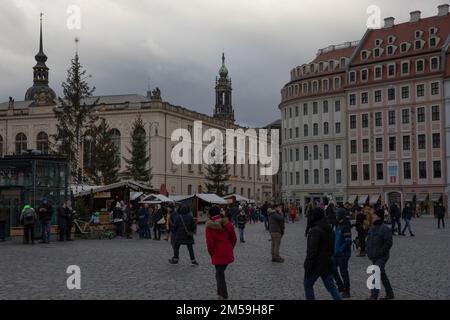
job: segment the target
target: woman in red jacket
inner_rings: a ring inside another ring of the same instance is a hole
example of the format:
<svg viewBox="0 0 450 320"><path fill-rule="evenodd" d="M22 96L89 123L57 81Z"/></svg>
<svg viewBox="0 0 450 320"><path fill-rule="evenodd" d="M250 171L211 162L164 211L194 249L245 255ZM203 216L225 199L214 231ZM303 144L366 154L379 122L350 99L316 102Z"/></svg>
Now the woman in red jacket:
<svg viewBox="0 0 450 320"><path fill-rule="evenodd" d="M229 222L228 218L221 216L219 207L212 207L209 212L210 219L206 224L206 236L207 248L210 255L212 264L214 265L216 270L217 292L219 300L228 299L228 294L225 279L225 270L229 264L233 262L234 260L233 250L236 244L237 240L233 225Z"/></svg>

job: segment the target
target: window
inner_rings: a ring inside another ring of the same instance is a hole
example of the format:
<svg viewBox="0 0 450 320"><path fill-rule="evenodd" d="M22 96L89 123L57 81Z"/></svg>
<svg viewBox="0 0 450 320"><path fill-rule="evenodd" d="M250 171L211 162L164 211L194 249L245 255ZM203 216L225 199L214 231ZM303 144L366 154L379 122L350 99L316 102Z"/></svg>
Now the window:
<svg viewBox="0 0 450 320"><path fill-rule="evenodd" d="M340 78L335 78L334 81L334 89L339 89L340 87Z"/></svg>
<svg viewBox="0 0 450 320"><path fill-rule="evenodd" d="M304 146L304 161L307 161L309 157L308 147L306 146Z"/></svg>
<svg viewBox="0 0 450 320"><path fill-rule="evenodd" d="M389 151L396 151L396 137L389 137Z"/></svg>
<svg viewBox="0 0 450 320"><path fill-rule="evenodd" d="M424 72L424 60L417 60L416 63L416 73L420 73Z"/></svg>
<svg viewBox="0 0 450 320"><path fill-rule="evenodd" d="M409 162L404 162L403 165L403 175L405 180L407 180L411 179L411 163Z"/></svg>
<svg viewBox="0 0 450 320"><path fill-rule="evenodd" d="M409 109L402 109L402 123L405 124L409 124Z"/></svg>
<svg viewBox="0 0 450 320"><path fill-rule="evenodd" d="M318 156L319 158L318 154L319 154L318 150L318 146L316 145L314 145L313 150L313 154L314 160L318 160Z"/></svg>
<svg viewBox="0 0 450 320"><path fill-rule="evenodd" d="M340 106L341 108L340 101L341 100L336 100L335 103L335 112L340 112Z"/></svg>
<svg viewBox="0 0 450 320"><path fill-rule="evenodd" d="M293 185L293 174L291 171L290 176L290 185ZM248 189L248 190L250 194L250 189ZM250 195L249 196L250 198Z"/></svg>
<svg viewBox="0 0 450 320"><path fill-rule="evenodd" d="M435 71L436 70L439 68L439 61L437 57L433 57L432 59L431 57L431 70Z"/></svg>
<svg viewBox="0 0 450 320"><path fill-rule="evenodd" d="M363 153L368 153L369 151L369 139L363 139L362 141L363 149Z"/></svg>
<svg viewBox="0 0 450 320"><path fill-rule="evenodd" d="M377 163L376 166L376 174L377 180L383 180L384 176L383 164L381 163Z"/></svg>
<svg viewBox="0 0 450 320"><path fill-rule="evenodd" d="M406 75L409 74L409 69L410 63L408 62L403 62L402 65L402 75Z"/></svg>
<svg viewBox="0 0 450 320"><path fill-rule="evenodd" d="M329 124L328 122L324 122L324 128L323 126L324 134L324 135L328 135L329 133Z"/></svg>
<svg viewBox="0 0 450 320"><path fill-rule="evenodd" d="M369 164L363 164L363 180L367 181L370 180L370 169Z"/></svg>
<svg viewBox="0 0 450 320"><path fill-rule="evenodd" d="M350 118L350 129L356 129L356 115L351 115Z"/></svg>
<svg viewBox="0 0 450 320"><path fill-rule="evenodd" d="M335 125L335 133L338 134L341 132L341 124L340 122L336 122Z"/></svg>
<svg viewBox="0 0 450 320"><path fill-rule="evenodd" d="M400 49L402 53L406 52L408 50L408 46L407 43L402 43Z"/></svg>
<svg viewBox="0 0 450 320"><path fill-rule="evenodd" d="M382 68L381 66L377 66L376 68L375 66L375 79L381 79L382 77Z"/></svg>
<svg viewBox="0 0 450 320"><path fill-rule="evenodd" d="M296 127L295 130L295 137L298 138L299 138L299 127Z"/></svg>
<svg viewBox="0 0 450 320"><path fill-rule="evenodd" d="M330 182L330 176L329 169L327 168L325 169L324 170L324 184L329 184Z"/></svg>
<svg viewBox="0 0 450 320"><path fill-rule="evenodd" d="M383 138L377 138L375 139L376 143L376 152L383 152Z"/></svg>
<svg viewBox="0 0 450 320"><path fill-rule="evenodd" d="M312 86L312 91L313 93L317 93L318 91L318 83L317 81L313 81Z"/></svg>
<svg viewBox="0 0 450 320"><path fill-rule="evenodd" d="M192 186L190 183L188 186L188 195L192 195Z"/></svg>
<svg viewBox="0 0 450 320"><path fill-rule="evenodd" d="M439 106L432 106L432 121L439 121L440 119L440 113Z"/></svg>
<svg viewBox="0 0 450 320"><path fill-rule="evenodd" d="M305 103L303 106L303 115L306 116L308 115L308 105Z"/></svg>
<svg viewBox="0 0 450 320"><path fill-rule="evenodd" d="M425 94L425 85L423 84L418 84L416 87L416 91L417 97L423 97Z"/></svg>
<svg viewBox="0 0 450 320"><path fill-rule="evenodd" d="M440 148L440 133L434 133L432 134L433 148Z"/></svg>
<svg viewBox="0 0 450 320"><path fill-rule="evenodd" d="M306 94L308 93L308 84L307 83L303 83L303 93Z"/></svg>
<svg viewBox="0 0 450 320"><path fill-rule="evenodd" d="M351 179L352 181L356 181L358 178L357 169L357 165L351 165Z"/></svg>
<svg viewBox="0 0 450 320"><path fill-rule="evenodd" d="M335 155L336 159L341 159L341 145L336 145L335 149L336 153Z"/></svg>
<svg viewBox="0 0 450 320"><path fill-rule="evenodd" d="M361 81L367 81L368 79L368 70L366 69L362 70L361 71Z"/></svg>
<svg viewBox="0 0 450 320"><path fill-rule="evenodd" d="M25 134L23 133L19 133L16 135L15 142L15 154L17 155L21 155L23 151L26 151L27 149L27 138Z"/></svg>
<svg viewBox="0 0 450 320"><path fill-rule="evenodd" d="M292 108L289 108L289 118L292 118Z"/></svg>
<svg viewBox="0 0 450 320"><path fill-rule="evenodd" d="M369 115L367 114L362 114L362 128L367 128L369 123Z"/></svg>
<svg viewBox="0 0 450 320"><path fill-rule="evenodd" d="M328 101L323 101L323 113L328 113L328 108L329 106Z"/></svg>
<svg viewBox="0 0 450 320"><path fill-rule="evenodd" d="M318 125L319 124L315 123L313 125L313 134L314 136L318 136Z"/></svg>
<svg viewBox="0 0 450 320"><path fill-rule="evenodd" d="M336 184L341 184L342 182L342 171L340 170L336 170Z"/></svg>
<svg viewBox="0 0 450 320"><path fill-rule="evenodd" d="M403 136L402 138L402 142L403 150L405 151L409 151L410 149L410 136Z"/></svg>
<svg viewBox="0 0 450 320"><path fill-rule="evenodd" d="M426 147L426 138L424 134L419 134L418 137L418 149L425 149Z"/></svg>
<svg viewBox="0 0 450 320"><path fill-rule="evenodd" d="M328 160L329 158L329 146L330 145L326 144L324 146L324 159Z"/></svg>
<svg viewBox="0 0 450 320"><path fill-rule="evenodd" d="M381 52L379 48L375 48L377 49L374 49L374 57L379 57L381 54Z"/></svg>
<svg viewBox="0 0 450 320"><path fill-rule="evenodd" d="M309 170L304 170L304 184L309 184Z"/></svg>
<svg viewBox="0 0 450 320"><path fill-rule="evenodd" d="M291 149L289 149L289 161L292 162L293 160L293 150Z"/></svg>
<svg viewBox="0 0 450 320"><path fill-rule="evenodd" d="M409 99L409 86L405 86L401 88L401 93L402 99Z"/></svg>
<svg viewBox="0 0 450 320"><path fill-rule="evenodd" d="M350 143L351 154L356 154L357 152L357 141L355 140L351 140Z"/></svg>
<svg viewBox="0 0 450 320"><path fill-rule="evenodd" d="M318 169L314 169L314 184L319 184L319 171Z"/></svg>
<svg viewBox="0 0 450 320"><path fill-rule="evenodd" d="M441 178L441 161L433 161L433 177L436 178Z"/></svg>
<svg viewBox="0 0 450 320"><path fill-rule="evenodd" d="M394 77L396 72L395 71L395 64L392 64L388 65L388 76L390 77Z"/></svg>
<svg viewBox="0 0 450 320"><path fill-rule="evenodd" d="M418 123L425 122L425 108L423 107L419 107L417 110L417 121Z"/></svg>
<svg viewBox="0 0 450 320"><path fill-rule="evenodd" d="M304 137L307 137L308 135L308 126L306 123L304 126Z"/></svg>
<svg viewBox="0 0 450 320"><path fill-rule="evenodd" d="M289 138L292 139L293 137L293 130L291 127L289 130Z"/></svg>
<svg viewBox="0 0 450 320"><path fill-rule="evenodd" d="M429 46L431 47L435 47L437 42L437 41L436 37L433 37L429 38Z"/></svg>
<svg viewBox="0 0 450 320"><path fill-rule="evenodd" d="M376 112L375 115L375 126L377 127L381 127L382 125L382 112Z"/></svg>
<svg viewBox="0 0 450 320"><path fill-rule="evenodd" d="M329 83L327 79L326 79L324 80L323 81L323 91L328 91L329 89Z"/></svg>
<svg viewBox="0 0 450 320"><path fill-rule="evenodd" d="M391 101L395 100L395 88L388 88L388 100Z"/></svg>
<svg viewBox="0 0 450 320"><path fill-rule="evenodd" d="M296 185L299 185L300 183L300 172L296 172Z"/></svg>
<svg viewBox="0 0 450 320"><path fill-rule="evenodd" d="M426 163L425 161L419 161L419 179L426 179L427 176Z"/></svg>
<svg viewBox="0 0 450 320"><path fill-rule="evenodd" d="M318 104L317 102L313 102L313 114L318 114Z"/></svg>
<svg viewBox="0 0 450 320"><path fill-rule="evenodd" d="M435 82L431 83L431 95L438 95L439 93L439 82Z"/></svg>
<svg viewBox="0 0 450 320"><path fill-rule="evenodd" d="M394 52L394 46L388 46L387 49L387 53L388 55L392 55Z"/></svg>
<svg viewBox="0 0 450 320"><path fill-rule="evenodd" d="M297 105L295 108L295 117L298 117L299 115L299 108Z"/></svg>
<svg viewBox="0 0 450 320"><path fill-rule="evenodd" d="M382 91L380 90L376 90L374 93L374 101L377 103L382 102Z"/></svg>
<svg viewBox="0 0 450 320"><path fill-rule="evenodd" d="M3 157L3 138L0 134L0 157Z"/></svg>
<svg viewBox="0 0 450 320"><path fill-rule="evenodd" d="M352 83L356 81L356 73L355 71L351 71L349 74L349 82Z"/></svg>
<svg viewBox="0 0 450 320"><path fill-rule="evenodd" d="M368 102L368 92L364 92L362 93L361 94L361 103L363 104L367 104Z"/></svg>
<svg viewBox="0 0 450 320"><path fill-rule="evenodd" d="M388 124L391 125L395 125L396 121L396 115L394 110L392 110L388 112Z"/></svg>
<svg viewBox="0 0 450 320"><path fill-rule="evenodd" d="M356 105L356 94L350 94L349 99L350 105Z"/></svg>
<svg viewBox="0 0 450 320"><path fill-rule="evenodd" d="M44 154L48 154L49 148L49 142L48 135L44 132L40 132L37 136L36 147L37 145L37 150L41 151L43 155Z"/></svg>
<svg viewBox="0 0 450 320"><path fill-rule="evenodd" d="M367 50L366 52L365 50L361 52L361 58L362 60L366 60L368 56L367 54Z"/></svg>
<svg viewBox="0 0 450 320"><path fill-rule="evenodd" d="M296 148L295 151L295 160L298 161L300 160L300 152L299 148Z"/></svg>

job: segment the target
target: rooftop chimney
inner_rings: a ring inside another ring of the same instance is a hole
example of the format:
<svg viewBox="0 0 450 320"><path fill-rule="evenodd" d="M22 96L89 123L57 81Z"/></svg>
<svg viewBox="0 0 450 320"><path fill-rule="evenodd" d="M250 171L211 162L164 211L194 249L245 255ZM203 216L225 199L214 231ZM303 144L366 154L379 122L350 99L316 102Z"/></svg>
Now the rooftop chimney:
<svg viewBox="0 0 450 320"><path fill-rule="evenodd" d="M411 12L410 13L410 22L418 22L420 20L421 16L421 11L413 11Z"/></svg>
<svg viewBox="0 0 450 320"><path fill-rule="evenodd" d="M394 26L394 24L395 18L393 17L387 17L389 18L385 18L384 21L385 23L384 28L390 28Z"/></svg>
<svg viewBox="0 0 450 320"><path fill-rule="evenodd" d="M439 5L438 8L438 16L446 16L449 12L449 5L447 4L442 4L444 5Z"/></svg>

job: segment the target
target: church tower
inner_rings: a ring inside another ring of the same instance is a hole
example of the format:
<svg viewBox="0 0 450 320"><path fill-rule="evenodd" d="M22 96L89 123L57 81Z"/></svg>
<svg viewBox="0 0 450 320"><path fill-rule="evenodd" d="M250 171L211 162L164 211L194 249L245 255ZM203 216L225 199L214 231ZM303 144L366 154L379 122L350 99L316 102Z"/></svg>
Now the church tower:
<svg viewBox="0 0 450 320"><path fill-rule="evenodd" d="M41 12L40 19L40 33L39 52L35 55L36 64L33 68L33 86L28 89L25 95L25 101L34 101L34 105L52 105L55 103L56 95L54 91L49 87L49 69L46 65L47 57L43 50L42 20L43 15Z"/></svg>
<svg viewBox="0 0 450 320"><path fill-rule="evenodd" d="M222 65L219 71L219 78L216 77L216 84L215 88L216 94L216 100L214 112L214 118L221 119L234 124L235 119L234 116L234 111L232 105L232 89L231 78L228 77L228 71L225 65L225 56L223 52L222 57Z"/></svg>

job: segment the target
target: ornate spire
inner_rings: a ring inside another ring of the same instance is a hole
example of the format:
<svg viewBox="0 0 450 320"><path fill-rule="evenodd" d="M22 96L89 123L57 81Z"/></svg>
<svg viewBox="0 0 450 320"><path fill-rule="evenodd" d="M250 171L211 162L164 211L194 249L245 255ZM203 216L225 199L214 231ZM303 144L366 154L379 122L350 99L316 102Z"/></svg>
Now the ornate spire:
<svg viewBox="0 0 450 320"><path fill-rule="evenodd" d="M49 69L46 65L47 57L44 52L43 47L43 39L42 22L43 12L40 15L40 29L39 48L39 52L35 56L36 64L33 68L33 86L26 91L25 98L26 101L34 100L36 105L46 105L53 104L56 97L55 92L48 86L49 80Z"/></svg>
<svg viewBox="0 0 450 320"><path fill-rule="evenodd" d="M216 102L214 110L214 118L222 119L227 122L234 123L234 111L232 105L232 87L231 80L228 76L228 70L225 65L225 55L223 51L222 56L222 65L219 71L220 78L216 79L216 85L215 89L216 93Z"/></svg>
<svg viewBox="0 0 450 320"><path fill-rule="evenodd" d="M222 65L219 71L219 74L221 78L227 78L228 74L228 70L225 65L225 55L223 51L222 56Z"/></svg>

